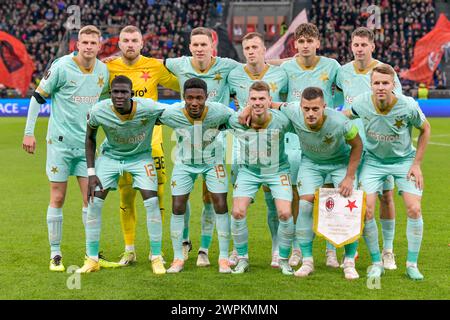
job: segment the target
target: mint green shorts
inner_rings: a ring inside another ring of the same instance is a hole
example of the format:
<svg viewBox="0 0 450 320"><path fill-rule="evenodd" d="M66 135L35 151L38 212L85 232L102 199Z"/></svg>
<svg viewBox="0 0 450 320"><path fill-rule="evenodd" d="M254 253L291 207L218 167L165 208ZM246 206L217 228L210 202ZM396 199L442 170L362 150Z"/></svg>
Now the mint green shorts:
<svg viewBox="0 0 450 320"><path fill-rule="evenodd" d="M87 177L87 169L85 153L85 148L71 148L65 145L63 142L53 141L47 145L46 173L50 182L64 182L68 181L69 176Z"/></svg>
<svg viewBox="0 0 450 320"><path fill-rule="evenodd" d="M371 157L366 157L359 178L361 189L365 191L368 194L376 193L381 194L383 189L383 185L388 178L391 177L397 186L399 194L405 192L420 196L422 196L423 191L415 187L415 182L411 180L407 180L407 174L413 162L413 158L402 159L395 163L390 164L382 163Z"/></svg>
<svg viewBox="0 0 450 320"><path fill-rule="evenodd" d="M319 164L304 156L303 155L300 165L301 169L298 177L297 186L299 196L306 195L313 195L318 188L322 187L328 177L332 183L336 189L345 177L347 170L347 163L329 164ZM355 177L354 184L355 189L357 185Z"/></svg>
<svg viewBox="0 0 450 320"><path fill-rule="evenodd" d="M200 173L201 174L206 183L208 191L212 193L228 193L228 179L226 169L223 164L195 164L191 165L185 164L175 164L173 169L171 183L172 195L175 196L190 194L193 189L194 183Z"/></svg>
<svg viewBox="0 0 450 320"><path fill-rule="evenodd" d="M132 187L136 189L157 191L158 186L157 173L152 156L146 153L141 155L120 160L114 159L104 155L100 156L96 161L96 174L100 180L104 189L109 189L113 190L117 189L119 177L125 172L131 174L133 181ZM96 191L100 190L98 187Z"/></svg>
<svg viewBox="0 0 450 320"><path fill-rule="evenodd" d="M273 198L283 200L292 201L292 188L290 174L288 170L275 173L265 174L261 175L254 172L244 166L240 166L235 185L234 186L233 197L248 197L254 199L257 192L261 185L265 185L270 188Z"/></svg>

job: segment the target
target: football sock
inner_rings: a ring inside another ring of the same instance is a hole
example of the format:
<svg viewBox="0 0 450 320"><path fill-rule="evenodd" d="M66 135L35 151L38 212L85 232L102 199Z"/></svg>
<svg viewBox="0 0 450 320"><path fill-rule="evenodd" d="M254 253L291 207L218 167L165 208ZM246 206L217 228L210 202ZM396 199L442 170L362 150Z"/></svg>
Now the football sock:
<svg viewBox="0 0 450 320"><path fill-rule="evenodd" d="M101 216L102 208L104 204L104 200L94 196L94 199L92 203L90 202L88 206L88 210L86 222L86 251L88 256L92 259L98 261L99 243L100 239L101 225Z"/></svg>
<svg viewBox="0 0 450 320"><path fill-rule="evenodd" d="M158 184L157 196L158 198L160 211L162 224L163 222L164 224L164 215L165 211L164 204L164 184L162 183L160 184Z"/></svg>
<svg viewBox="0 0 450 320"><path fill-rule="evenodd" d="M147 218L147 228L150 241L151 255L157 256L161 254L162 230L162 219L160 210L158 197L152 197L144 201L144 206L146 210Z"/></svg>
<svg viewBox="0 0 450 320"><path fill-rule="evenodd" d="M230 221L228 212L227 212L223 214L215 214L217 230L218 235L219 247L219 258L222 259L226 259L228 258L228 254L230 238Z"/></svg>
<svg viewBox="0 0 450 320"><path fill-rule="evenodd" d="M184 224L183 233L183 237L182 241L189 241L189 231L190 213L190 201L188 200L186 204L186 211L184 215Z"/></svg>
<svg viewBox="0 0 450 320"><path fill-rule="evenodd" d="M233 217L231 217L231 231L233 239L234 244L238 253L239 258L240 257L244 257L249 254L248 253L248 230L246 217L243 218L238 220Z"/></svg>
<svg viewBox="0 0 450 320"><path fill-rule="evenodd" d="M336 251L336 248L328 241L326 241L326 249L329 250Z"/></svg>
<svg viewBox="0 0 450 320"><path fill-rule="evenodd" d="M344 246L345 250L345 257L347 258L354 259L354 257L355 257L358 245L358 241L355 241L355 242L348 244Z"/></svg>
<svg viewBox="0 0 450 320"><path fill-rule="evenodd" d="M215 211L212 203L204 203L204 207L202 211L201 222L201 239L200 250L206 252L210 247L214 230L215 222Z"/></svg>
<svg viewBox="0 0 450 320"><path fill-rule="evenodd" d="M131 184L120 185L120 181L119 184L120 206L120 218L121 224L125 245L134 245L135 241L136 223L136 217L137 219L136 210L136 206L135 202L136 198L136 190L132 188Z"/></svg>
<svg viewBox="0 0 450 320"><path fill-rule="evenodd" d="M307 258L312 256L312 249L314 236L313 229L313 219L312 215L313 205L311 202L304 200L299 200L299 214L297 219L296 230L296 235L299 240L302 256Z"/></svg>
<svg viewBox="0 0 450 320"><path fill-rule="evenodd" d="M392 250L393 248L393 243L395 232L395 219L380 219L382 231L383 241L383 249L386 250Z"/></svg>
<svg viewBox="0 0 450 320"><path fill-rule="evenodd" d="M171 219L170 228L170 232L172 243L174 255L174 259L184 260L182 248L182 243L183 241L182 236L185 220L185 219L184 215L178 215L172 214Z"/></svg>
<svg viewBox="0 0 450 320"><path fill-rule="evenodd" d="M82 216L83 226L86 227L86 220L88 208L87 207L83 207L82 210Z"/></svg>
<svg viewBox="0 0 450 320"><path fill-rule="evenodd" d="M423 221L422 217L415 219L407 217L407 238L408 244L407 263L412 264L417 264L418 257L421 245L423 234Z"/></svg>
<svg viewBox="0 0 450 320"><path fill-rule="evenodd" d="M363 233L363 237L366 243L371 256L372 262L373 264L377 264L381 263L381 258L378 241L378 230L376 222L374 218L370 219L372 220L366 220Z"/></svg>
<svg viewBox="0 0 450 320"><path fill-rule="evenodd" d="M280 258L284 259L288 259L291 252L293 238L294 238L295 231L294 227L293 218L292 216L287 220L286 221L280 220L279 223L278 233L279 245L279 254Z"/></svg>
<svg viewBox="0 0 450 320"><path fill-rule="evenodd" d="M54 208L49 206L47 210L47 217L48 235L51 252L51 258L57 255L62 255L60 245L62 237L62 225L63 219L62 208Z"/></svg>
<svg viewBox="0 0 450 320"><path fill-rule="evenodd" d="M270 191L266 192L265 190L264 194L265 200L267 207L267 218L268 224L272 239L272 252L277 251L278 249L278 229L279 221L275 204L273 197Z"/></svg>

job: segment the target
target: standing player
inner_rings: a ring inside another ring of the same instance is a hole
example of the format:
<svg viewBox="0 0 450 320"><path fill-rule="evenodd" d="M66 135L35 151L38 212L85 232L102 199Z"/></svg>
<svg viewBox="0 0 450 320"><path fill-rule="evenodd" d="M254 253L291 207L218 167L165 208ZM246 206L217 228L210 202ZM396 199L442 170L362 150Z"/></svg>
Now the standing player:
<svg viewBox="0 0 450 320"><path fill-rule="evenodd" d="M189 48L192 54L192 57L185 56L177 58L170 58L165 61L165 65L172 73L176 75L180 83L180 89L187 80L194 77L202 79L207 83L208 91L208 101L221 103L227 105L229 104L230 91L226 80L230 71L240 64L236 61L227 58L213 57L213 42L211 30L203 27L199 27L192 30L190 37L190 43ZM214 226L214 209L204 183L204 190L203 195L204 207L202 212L201 239L197 262L197 266L209 266L208 251L211 243ZM190 208L188 203L185 215L185 228L183 232L183 249L184 259L187 260L189 252L192 246L189 240L189 227ZM217 138L223 141L223 136Z"/></svg>
<svg viewBox="0 0 450 320"><path fill-rule="evenodd" d="M35 91L31 99L23 143L24 150L33 155L36 147L34 129L41 104L46 102L45 98L51 97L51 113L48 126L47 137L47 155L46 172L50 182L50 202L47 211L47 224L51 252L50 271L65 271L62 259L61 245L63 214L62 209L66 195L68 176L76 176L78 181L83 200L82 219L85 224L87 209L87 172L84 142L86 131L86 116L89 110L98 100L101 94L108 89L108 71L105 64L95 58L100 49L100 32L95 26L89 25L84 27L79 31L77 45L78 51L77 55L70 54L55 60ZM100 262L106 266L106 261L100 258Z"/></svg>
<svg viewBox="0 0 450 320"><path fill-rule="evenodd" d="M269 84L272 101L279 102L286 99L288 78L285 71L279 67L267 64L264 59L266 49L264 45L264 39L262 35L253 31L244 36L242 40L243 53L246 59L246 65L240 65L231 71L228 77L231 95L235 94L240 107L245 107L248 100L250 86L256 81L262 80ZM278 242L277 238L278 222L278 217L276 207L271 192L267 187L263 186L265 199L267 207L267 217L272 239L272 256L271 267L278 267ZM239 166L237 157L239 144L236 137L234 137L233 148L232 183L234 184L238 171ZM293 213L298 207L294 204L299 202L294 197L293 204ZM237 258L236 253L229 258L232 260L234 256Z"/></svg>
<svg viewBox="0 0 450 320"><path fill-rule="evenodd" d="M295 276L306 277L314 271L314 265L312 252L314 235L313 230L313 219L312 215L315 191L323 185L326 177L330 176L334 187L339 189L340 194L345 197L350 196L356 184L355 174L359 164L363 147L355 125L339 112L326 107L322 89L315 87L307 87L302 92L301 105L297 102L292 102L280 110L290 119L301 144L302 154L297 183L300 200L300 208L296 228L296 233L300 243L303 259L301 268L295 272ZM345 278L350 280L360 278L355 268L355 257L358 241L345 245L344 273Z"/></svg>
<svg viewBox="0 0 450 320"><path fill-rule="evenodd" d="M82 267L75 272L82 273L97 272L100 268L97 257L101 230L101 211L108 192L117 188L119 176L126 172L133 176L133 188L139 189L142 196L147 214L147 227L150 240L152 269L155 274L162 274L166 273L161 257L162 222L157 195L158 182L153 159L151 153L151 145L153 128L157 119L167 105L160 104L148 99L131 99L133 86L131 80L124 76L116 76L111 83L111 98L97 103L89 113L86 137L86 153L89 181L89 201L86 225L86 248L88 257ZM107 139L103 143L101 155L94 165L95 157L97 129L103 127Z"/></svg>
<svg viewBox="0 0 450 320"><path fill-rule="evenodd" d="M363 93L371 92L370 76L371 72L374 68L382 63L372 57L373 52L375 48L373 32L369 29L364 27L359 27L352 33L351 44L351 48L355 59L341 67L338 73L336 80L337 88L343 92L345 100L344 109L350 109L355 97ZM395 206L393 198L393 186L392 177L388 177L382 188L383 192L379 195L380 203L380 220L382 228L383 242L383 249L382 258L384 267L391 270L397 268L393 251L393 243L395 231ZM399 96L402 92L402 87L396 74L394 92ZM361 120L357 119L355 121L358 126L361 137L365 142L365 137L364 128Z"/></svg>
<svg viewBox="0 0 450 320"><path fill-rule="evenodd" d="M134 97L139 97L150 98L157 102L158 99L158 84L173 90L179 91L179 84L177 78L167 70L161 62L156 59L145 57L140 54L143 47L143 39L140 30L134 26L126 26L121 31L119 37L119 47L121 51L121 57L107 63L111 82L117 75L124 75L132 80ZM129 173L125 173L119 180L120 206L120 216L125 245L125 250L119 263L124 267L136 261L135 242L136 220L136 190L132 188L133 180ZM155 125L152 140L152 154L158 177L158 196L161 214L162 218L164 215L163 201L164 189L164 183L166 182L165 167L165 162L162 144L162 131L161 126Z"/></svg>
<svg viewBox="0 0 450 320"><path fill-rule="evenodd" d="M183 98L184 102L181 106L168 109L161 115L160 122L173 128L177 135L177 156L171 179L172 193L172 204L173 212L171 220L171 235L174 254L174 260L167 273L178 273L184 268L183 243L182 235L185 222L184 216L189 196L192 191L197 176L201 174L211 195L214 207L218 236L220 253L219 258L219 273L230 273L231 269L228 263L228 252L230 237L230 223L227 202L228 180L224 164L223 148L216 140L219 133L218 128L226 123L234 111L227 106L216 102L206 102L207 96L207 86L205 81L194 77L185 82L183 88Z"/></svg>
<svg viewBox="0 0 450 320"><path fill-rule="evenodd" d="M285 62L280 66L285 70L288 75L289 81L289 91L287 99L288 102L299 102L303 91L307 87L314 86L322 89L326 106L332 108L334 107L333 86L336 80L336 76L340 66L336 60L322 56L317 56L316 53L320 46L320 36L319 31L315 25L311 23L304 23L299 25L295 31L295 46L298 52L296 57ZM286 149L291 169L291 176L293 181L297 181L301 156L301 150L297 135L290 133L286 137ZM326 265L332 267L339 267L334 246L327 242L327 249L326 254L327 258ZM297 266L301 260L299 243L299 239L294 239L294 249L290 261L291 266ZM294 214L295 218L299 212L295 212Z"/></svg>
<svg viewBox="0 0 450 320"><path fill-rule="evenodd" d="M354 99L350 109L345 111L348 116L360 118L363 122L366 135L366 154L359 178L363 190L367 193L366 206L366 219L363 235L368 246L373 264L369 270L368 277L378 278L383 274L384 270L381 259L378 241L378 230L374 215L377 193L381 192L383 183L390 174L394 179L405 203L407 214L407 229L408 251L406 266L406 272L409 278L416 280L423 280L423 276L419 271L417 264L423 233L423 223L421 211L421 198L423 190L423 177L420 167L430 135L430 125L418 105L412 98L394 93L395 83L395 72L391 66L383 64L373 68L371 75L372 92L365 93ZM418 128L420 132L416 151L412 144L412 127Z"/></svg>
<svg viewBox="0 0 450 320"><path fill-rule="evenodd" d="M294 235L294 226L291 212L292 188L287 157L284 150L284 135L291 127L289 120L279 111L270 109L271 104L270 89L269 85L262 81L256 81L250 87L248 102L251 113L251 126L249 127L239 124L237 115L232 116L229 120L229 125L240 144L240 158L244 160L244 164L240 167L234 188L231 227L234 244L238 252L238 262L233 273L238 274L246 272L249 268L248 253L248 230L246 218L248 208L260 186L267 185L270 189L274 199L279 219L278 235L279 251L279 266L283 274L292 275L293 271L288 262Z"/></svg>

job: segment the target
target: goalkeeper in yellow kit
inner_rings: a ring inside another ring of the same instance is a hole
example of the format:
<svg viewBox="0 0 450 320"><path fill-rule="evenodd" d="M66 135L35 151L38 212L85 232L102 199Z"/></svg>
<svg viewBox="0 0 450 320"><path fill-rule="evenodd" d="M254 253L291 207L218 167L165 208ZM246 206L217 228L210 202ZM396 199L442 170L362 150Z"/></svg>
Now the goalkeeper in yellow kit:
<svg viewBox="0 0 450 320"><path fill-rule="evenodd" d="M176 77L168 71L164 65L157 59L145 57L140 54L143 44L143 38L139 29L134 26L127 26L122 29L119 36L119 47L121 51L121 56L107 63L111 82L117 75L124 75L131 79L133 84L133 92L135 97L139 97L150 98L156 101L158 100L158 93L157 86L161 85L172 90L179 91L179 83ZM120 215L121 223L125 244L125 251L122 255L119 264L126 266L136 261L135 243L136 215L136 207L135 203L136 195L136 191L132 187L132 177L128 172L119 178L120 208ZM162 130L161 126L155 126L153 133L152 146L152 155L157 172L158 186L157 192L162 217L164 214L163 202L164 184L166 181L164 155L162 144Z"/></svg>

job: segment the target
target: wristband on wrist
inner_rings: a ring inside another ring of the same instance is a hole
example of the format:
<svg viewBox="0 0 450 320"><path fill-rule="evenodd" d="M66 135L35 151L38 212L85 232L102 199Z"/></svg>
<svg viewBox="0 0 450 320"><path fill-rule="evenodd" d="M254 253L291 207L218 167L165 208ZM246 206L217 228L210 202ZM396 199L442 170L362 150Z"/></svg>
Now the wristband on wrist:
<svg viewBox="0 0 450 320"><path fill-rule="evenodd" d="M89 176L94 176L96 175L95 170L95 168L87 168L88 177Z"/></svg>

